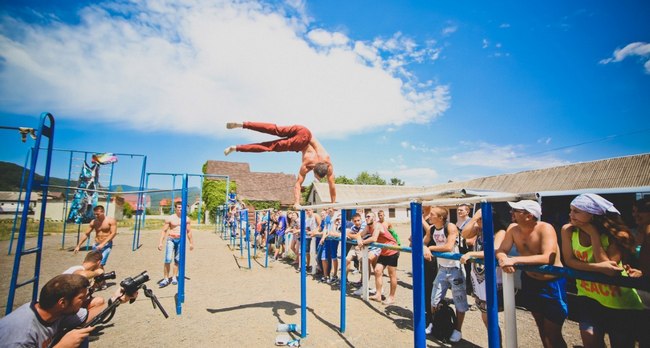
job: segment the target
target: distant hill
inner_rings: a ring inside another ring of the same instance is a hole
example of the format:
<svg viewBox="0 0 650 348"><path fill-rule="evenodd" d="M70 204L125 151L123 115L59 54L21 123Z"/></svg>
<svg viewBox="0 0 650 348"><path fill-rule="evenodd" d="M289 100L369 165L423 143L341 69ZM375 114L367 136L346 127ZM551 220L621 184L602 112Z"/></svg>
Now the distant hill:
<svg viewBox="0 0 650 348"><path fill-rule="evenodd" d="M21 176L23 171L23 167L13 163L0 161L0 191L20 191L20 186ZM151 198L152 206L158 206L159 201L166 198L170 199L172 195L171 191L166 192L156 192L148 194ZM188 200L190 204L196 201L200 195L200 187L190 187L188 190ZM129 185L115 184L111 186L111 191L116 191L120 186L122 191L126 192L133 191L138 191L139 187ZM68 186L68 180L60 178L50 177L50 184L58 186ZM48 191L55 192L64 192L65 189L52 187ZM78 180L71 180L69 186L76 187L78 184ZM35 173L35 180L39 181L43 181L43 176ZM174 191L174 197L181 197L181 191ZM28 170L25 175L25 180L29 174ZM158 190L155 188L148 188L151 190Z"/></svg>
<svg viewBox="0 0 650 348"><path fill-rule="evenodd" d="M13 163L0 161L0 191L19 191L20 189L21 178L23 170L22 166ZM50 177L50 185L67 186L69 181L66 179L56 178ZM42 181L44 177L36 173L35 173L34 177L36 181ZM51 188L50 191L57 192L62 192L66 189L55 188ZM77 186L77 180L70 180L70 186ZM25 180L27 180L29 173L29 169L25 174Z"/></svg>

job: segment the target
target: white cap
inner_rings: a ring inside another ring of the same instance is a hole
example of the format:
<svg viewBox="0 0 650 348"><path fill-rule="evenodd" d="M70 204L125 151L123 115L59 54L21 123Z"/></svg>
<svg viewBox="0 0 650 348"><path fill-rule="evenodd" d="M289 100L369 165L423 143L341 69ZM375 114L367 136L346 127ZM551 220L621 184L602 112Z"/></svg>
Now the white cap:
<svg viewBox="0 0 650 348"><path fill-rule="evenodd" d="M520 209L525 210L531 214L536 217L537 220L540 220L542 213L541 205L537 202L532 200L523 200L518 202L508 202L511 208L516 209Z"/></svg>

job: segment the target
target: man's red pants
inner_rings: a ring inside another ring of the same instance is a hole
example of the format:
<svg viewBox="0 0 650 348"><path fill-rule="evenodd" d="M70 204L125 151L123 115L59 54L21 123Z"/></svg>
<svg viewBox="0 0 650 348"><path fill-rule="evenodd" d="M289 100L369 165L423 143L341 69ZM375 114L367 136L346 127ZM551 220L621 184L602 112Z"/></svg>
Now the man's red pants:
<svg viewBox="0 0 650 348"><path fill-rule="evenodd" d="M310 131L306 128L300 125L284 126L279 126L270 123L252 122L243 122L243 128L278 136L283 138L281 139L259 143L240 145L236 145L236 151L241 152L279 152L294 151L299 152L308 146L312 136Z"/></svg>

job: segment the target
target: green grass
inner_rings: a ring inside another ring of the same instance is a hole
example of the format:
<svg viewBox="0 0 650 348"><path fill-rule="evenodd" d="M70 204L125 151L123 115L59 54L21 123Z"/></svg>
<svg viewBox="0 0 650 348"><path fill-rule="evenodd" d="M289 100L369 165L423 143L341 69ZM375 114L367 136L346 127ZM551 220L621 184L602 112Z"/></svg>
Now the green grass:
<svg viewBox="0 0 650 348"><path fill-rule="evenodd" d="M0 240L9 240L11 236L14 219L7 219L5 220L0 220ZM63 222L51 221L45 221L44 226L44 234L47 235L54 233L63 233ZM165 220L157 219L146 219L143 230L162 229ZM27 225L27 238L37 236L39 227L39 222L29 219ZM213 231L215 227L209 224L196 225L195 221L192 224L192 230ZM133 228L135 222L131 219L126 219L117 222L118 228ZM66 231L76 231L78 227L73 224L67 224ZM20 219L17 220L15 235L17 237L20 226ZM81 230L85 232L88 225L86 224L81 226Z"/></svg>

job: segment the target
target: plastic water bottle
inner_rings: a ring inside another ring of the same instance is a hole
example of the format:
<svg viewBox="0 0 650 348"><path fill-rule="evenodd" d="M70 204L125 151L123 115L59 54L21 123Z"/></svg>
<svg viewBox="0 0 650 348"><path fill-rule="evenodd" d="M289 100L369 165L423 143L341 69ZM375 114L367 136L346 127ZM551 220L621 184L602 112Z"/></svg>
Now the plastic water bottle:
<svg viewBox="0 0 650 348"><path fill-rule="evenodd" d="M276 331L279 332L300 332L300 324L278 324Z"/></svg>

